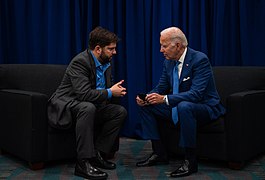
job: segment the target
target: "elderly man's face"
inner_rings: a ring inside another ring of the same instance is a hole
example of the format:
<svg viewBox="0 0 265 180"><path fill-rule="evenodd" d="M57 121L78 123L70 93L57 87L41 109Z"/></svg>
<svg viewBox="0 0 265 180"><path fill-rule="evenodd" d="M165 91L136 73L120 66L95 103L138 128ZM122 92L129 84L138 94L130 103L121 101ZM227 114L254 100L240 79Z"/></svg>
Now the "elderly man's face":
<svg viewBox="0 0 265 180"><path fill-rule="evenodd" d="M180 58L181 54L181 44L177 42L174 42L170 40L169 35L161 35L160 38L160 43L161 47L160 48L160 52L162 52L164 56L167 60L178 60Z"/></svg>

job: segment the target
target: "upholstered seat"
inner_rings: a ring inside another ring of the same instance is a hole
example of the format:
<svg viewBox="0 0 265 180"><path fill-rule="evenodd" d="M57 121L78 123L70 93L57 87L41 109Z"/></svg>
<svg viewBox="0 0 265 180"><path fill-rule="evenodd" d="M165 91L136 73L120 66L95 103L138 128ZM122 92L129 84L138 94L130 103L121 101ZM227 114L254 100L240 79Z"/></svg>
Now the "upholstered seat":
<svg viewBox="0 0 265 180"><path fill-rule="evenodd" d="M47 102L49 98L59 85L66 69L66 65L29 64L28 64L2 64L0 67L0 149L5 152L12 154L28 162L32 169L38 169L43 168L44 163L50 161L66 159L71 159L76 157L76 147L74 126L73 128L65 130L59 130L51 128L48 124L47 115ZM111 154L118 150L119 145L118 140L114 146Z"/></svg>

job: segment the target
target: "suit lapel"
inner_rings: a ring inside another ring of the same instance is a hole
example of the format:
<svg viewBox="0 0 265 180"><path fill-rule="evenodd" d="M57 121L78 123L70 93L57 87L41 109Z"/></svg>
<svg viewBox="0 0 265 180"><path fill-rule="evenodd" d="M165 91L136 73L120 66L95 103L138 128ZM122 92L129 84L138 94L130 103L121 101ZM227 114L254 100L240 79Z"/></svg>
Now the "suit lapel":
<svg viewBox="0 0 265 180"><path fill-rule="evenodd" d="M87 49L88 59L88 60L91 72L91 77L89 77L91 81L92 85L92 86L96 86L96 70L95 63L90 51L88 50Z"/></svg>
<svg viewBox="0 0 265 180"><path fill-rule="evenodd" d="M191 59L191 55L189 47L187 50L186 56L185 56L183 64L181 73L179 81L179 84L182 84L180 83L184 80L183 79L187 77L190 71L191 65L190 66Z"/></svg>

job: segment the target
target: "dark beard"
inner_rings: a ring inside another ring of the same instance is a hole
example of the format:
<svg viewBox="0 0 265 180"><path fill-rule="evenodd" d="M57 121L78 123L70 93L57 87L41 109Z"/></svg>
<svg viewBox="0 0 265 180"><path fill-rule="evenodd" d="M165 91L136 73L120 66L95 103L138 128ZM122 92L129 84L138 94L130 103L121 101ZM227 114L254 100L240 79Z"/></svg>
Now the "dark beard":
<svg viewBox="0 0 265 180"><path fill-rule="evenodd" d="M106 56L104 53L102 54L101 54L99 58L100 58L102 64L105 64L110 62L111 58L111 57Z"/></svg>

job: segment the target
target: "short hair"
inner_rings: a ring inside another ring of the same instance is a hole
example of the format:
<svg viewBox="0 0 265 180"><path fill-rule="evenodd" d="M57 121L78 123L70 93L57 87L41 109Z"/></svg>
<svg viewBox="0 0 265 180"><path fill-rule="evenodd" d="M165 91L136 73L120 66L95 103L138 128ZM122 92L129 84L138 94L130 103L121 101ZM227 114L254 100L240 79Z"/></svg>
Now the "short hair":
<svg viewBox="0 0 265 180"><path fill-rule="evenodd" d="M188 43L187 39L185 35L179 28L175 27L170 27L166 29L163 30L163 32L162 30L160 34L162 35L164 34L165 36L165 34L169 36L170 40L175 43L178 41L180 41L182 45L186 47L188 44Z"/></svg>
<svg viewBox="0 0 265 180"><path fill-rule="evenodd" d="M92 50L98 45L101 47L104 47L112 43L117 43L119 40L118 36L112 32L108 31L108 30L103 28L99 26L95 28L95 29L90 32L89 37L88 47Z"/></svg>

